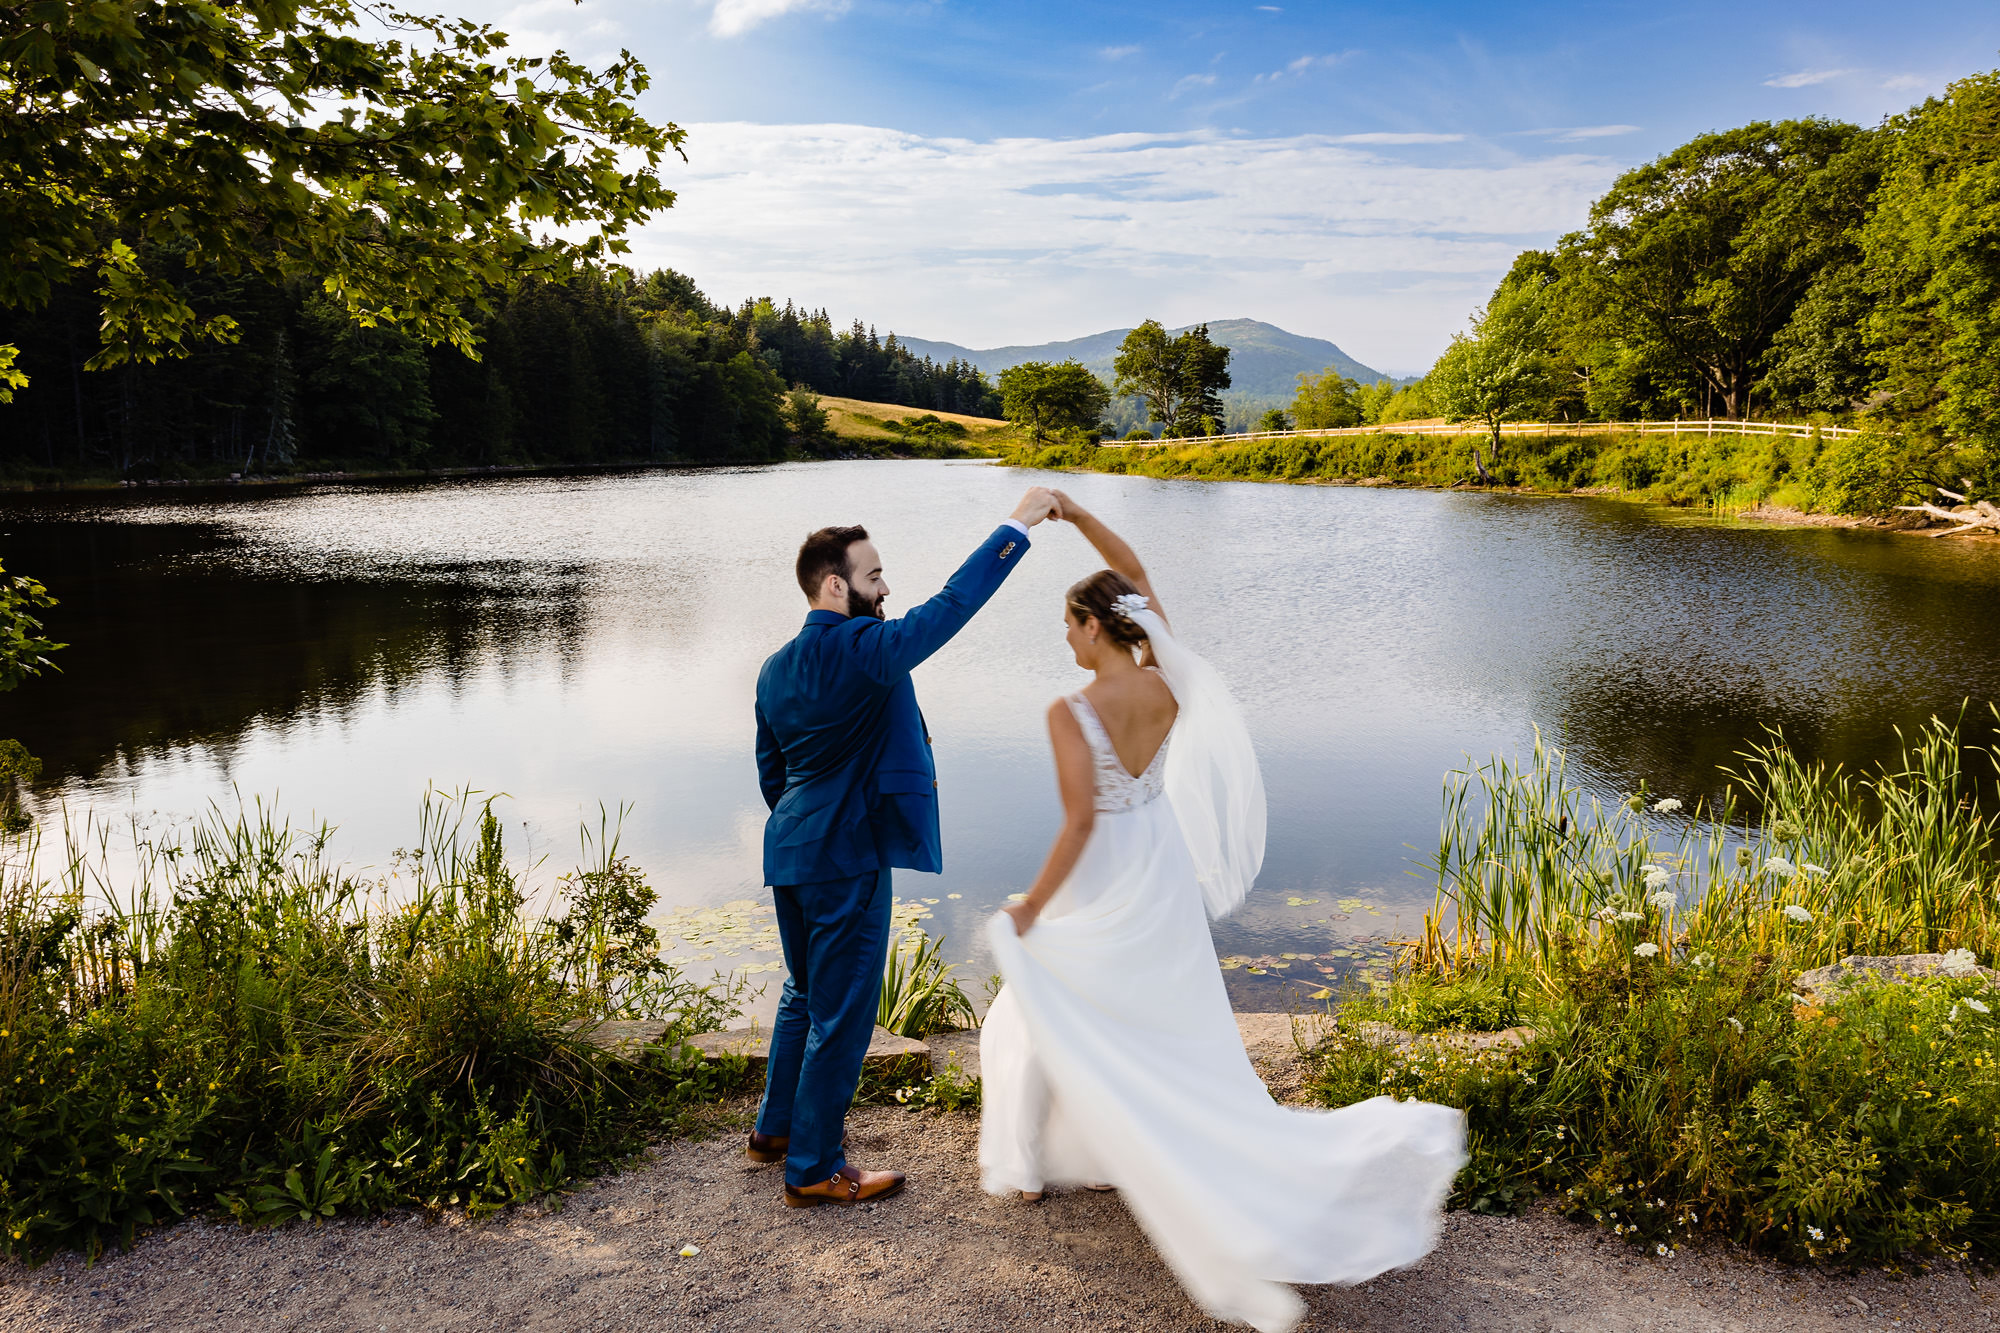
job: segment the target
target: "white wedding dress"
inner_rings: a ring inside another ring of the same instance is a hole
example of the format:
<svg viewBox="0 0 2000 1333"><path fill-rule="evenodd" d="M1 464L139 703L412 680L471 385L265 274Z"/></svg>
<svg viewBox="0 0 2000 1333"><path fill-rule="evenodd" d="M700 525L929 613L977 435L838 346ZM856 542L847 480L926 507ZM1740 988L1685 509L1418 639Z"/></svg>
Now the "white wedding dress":
<svg viewBox="0 0 2000 1333"><path fill-rule="evenodd" d="M1004 912L989 922L988 937L1005 979L982 1029L981 1183L996 1195L1071 1183L1111 1183L1188 1292L1211 1315L1271 1332L1293 1328L1305 1306L1289 1283L1353 1283L1417 1261L1435 1245L1443 1201L1465 1157L1463 1113L1449 1107L1379 1098L1331 1111L1277 1105L1249 1062L1231 1009L1206 920L1239 902L1262 860L1264 799L1246 729L1213 669L1172 640L1154 612L1139 612L1181 711L1166 745L1136 778L1123 767L1100 720L1081 693L1067 697L1095 758L1097 812L1093 832L1074 870L1024 937Z"/></svg>

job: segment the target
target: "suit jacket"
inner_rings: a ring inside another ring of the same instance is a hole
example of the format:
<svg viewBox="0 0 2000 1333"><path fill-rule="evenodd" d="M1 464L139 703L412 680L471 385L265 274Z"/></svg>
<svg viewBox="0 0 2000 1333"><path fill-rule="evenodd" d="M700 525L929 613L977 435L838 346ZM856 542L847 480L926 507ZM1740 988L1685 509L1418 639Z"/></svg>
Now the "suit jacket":
<svg viewBox="0 0 2000 1333"><path fill-rule="evenodd" d="M757 757L761 789L770 809L764 840L764 882L774 885L805 884L857 875L886 866L936 872L942 869L935 772L928 731L917 704L910 671L946 644L994 594L1031 543L1011 525L1002 525L968 558L936 596L897 619L885 620L813 610L798 635L768 659L759 674L756 697Z"/></svg>

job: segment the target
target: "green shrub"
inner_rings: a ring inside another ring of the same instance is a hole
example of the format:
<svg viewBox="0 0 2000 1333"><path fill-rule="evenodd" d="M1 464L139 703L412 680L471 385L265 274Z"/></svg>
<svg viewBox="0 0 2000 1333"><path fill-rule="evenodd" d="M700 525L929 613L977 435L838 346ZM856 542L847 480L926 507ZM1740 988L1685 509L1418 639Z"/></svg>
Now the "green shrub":
<svg viewBox="0 0 2000 1333"><path fill-rule="evenodd" d="M1389 1021L1399 1028L1415 1033L1432 1033L1449 1030L1494 1031L1515 1026L1521 1020L1518 999L1513 988L1474 974L1448 979L1417 977L1401 988L1388 1012Z"/></svg>
<svg viewBox="0 0 2000 1333"><path fill-rule="evenodd" d="M186 845L152 850L169 877L161 892L143 880L123 906L92 913L77 881L55 890L17 875L0 884L0 1172L0 1251L34 1260L71 1247L90 1254L191 1209L222 1208L247 1223L266 1224L393 1206L488 1212L616 1160L743 1080L742 1060L709 1064L682 1039L731 1015L735 989L693 986L663 964L645 918L653 893L603 838L598 866L562 881L558 915L533 915L503 853L497 818L460 800L426 801L419 847L400 862L407 885L392 903L320 859L325 835L302 836L264 816L199 824ZM613 1059L579 1034L604 1016L670 1016L668 1041L637 1064Z"/></svg>
<svg viewBox="0 0 2000 1333"><path fill-rule="evenodd" d="M1992 1012L2000 996L1975 978L1865 988L1821 1010L1793 1002L1783 977L1759 957L1738 957L1703 966L1661 964L1576 971L1528 1016L1538 1033L1519 1053L1471 1055L1428 1043L1404 1053L1366 1041L1359 1023L1389 1009L1361 1000L1344 1009L1336 1034L1314 1055L1309 1091L1325 1105L1341 1105L1384 1093L1465 1108L1472 1161L1458 1181L1454 1202L1482 1211L1509 1211L1543 1195L1635 1242L1667 1252L1698 1231L1719 1234L1787 1257L1894 1263L1907 1252L1990 1258L2000 1254L2000 1032Z"/></svg>

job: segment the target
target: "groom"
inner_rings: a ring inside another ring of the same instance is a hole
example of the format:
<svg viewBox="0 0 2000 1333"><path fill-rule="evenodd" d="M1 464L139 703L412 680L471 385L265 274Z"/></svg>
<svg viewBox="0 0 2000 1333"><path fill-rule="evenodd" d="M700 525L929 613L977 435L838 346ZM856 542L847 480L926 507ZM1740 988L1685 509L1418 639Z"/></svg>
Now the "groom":
<svg viewBox="0 0 2000 1333"><path fill-rule="evenodd" d="M797 579L811 606L802 631L763 664L756 691L757 757L762 792L772 811L765 830L764 875L773 892L787 978L772 1031L766 1091L747 1152L754 1161L786 1160L784 1202L791 1207L854 1203L897 1193L906 1179L900 1171L860 1171L845 1162L843 1122L875 1024L888 936L892 867L939 872L941 851L931 744L909 673L948 642L991 597L1029 548L1027 529L1057 511L1053 492L1036 486L955 573L941 592L897 620L882 618L888 589L877 550L862 527L829 527L810 534L797 555Z"/></svg>

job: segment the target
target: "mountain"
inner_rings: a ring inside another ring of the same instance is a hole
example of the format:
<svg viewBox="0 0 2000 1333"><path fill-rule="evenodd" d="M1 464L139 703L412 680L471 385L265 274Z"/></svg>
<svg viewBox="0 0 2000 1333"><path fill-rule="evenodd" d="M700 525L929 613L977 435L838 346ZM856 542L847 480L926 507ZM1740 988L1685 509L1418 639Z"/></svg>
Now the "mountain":
<svg viewBox="0 0 2000 1333"><path fill-rule="evenodd" d="M1354 360L1330 341L1293 334L1268 323L1246 319L1211 321L1208 326L1212 340L1231 349L1232 398L1289 402L1293 395L1299 373L1315 374L1330 366L1364 384L1388 377ZM971 349L955 344L900 336L899 341L917 355L942 363L954 358L970 362L989 375L1026 361L1058 362L1073 358L1110 382L1113 360L1128 329L1117 329L1081 338L1030 346Z"/></svg>

